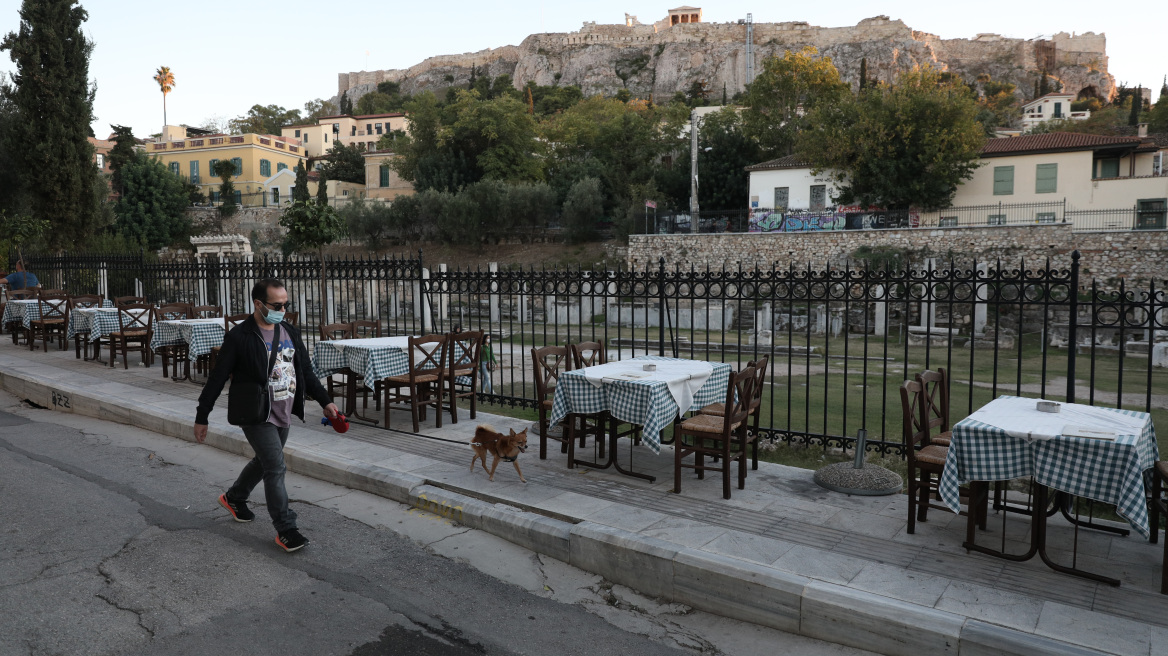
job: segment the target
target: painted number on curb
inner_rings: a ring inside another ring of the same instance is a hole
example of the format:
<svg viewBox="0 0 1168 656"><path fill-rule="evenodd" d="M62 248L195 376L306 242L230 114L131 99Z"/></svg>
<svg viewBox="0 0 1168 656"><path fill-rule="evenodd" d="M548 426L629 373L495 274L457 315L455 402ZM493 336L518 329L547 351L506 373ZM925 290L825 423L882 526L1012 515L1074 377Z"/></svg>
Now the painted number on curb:
<svg viewBox="0 0 1168 656"><path fill-rule="evenodd" d="M458 522L462 522L462 506L452 506L448 501L440 502L428 499L424 494L420 494L414 505L418 508L438 515L445 518Z"/></svg>
<svg viewBox="0 0 1168 656"><path fill-rule="evenodd" d="M71 409L70 398L68 395L55 391L52 394L52 406L68 409Z"/></svg>

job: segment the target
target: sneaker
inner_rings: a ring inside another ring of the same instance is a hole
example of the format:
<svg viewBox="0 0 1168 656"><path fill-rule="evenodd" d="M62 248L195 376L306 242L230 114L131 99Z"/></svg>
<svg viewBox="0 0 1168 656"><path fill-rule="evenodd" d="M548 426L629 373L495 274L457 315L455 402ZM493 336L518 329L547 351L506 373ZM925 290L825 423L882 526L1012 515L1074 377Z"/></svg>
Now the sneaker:
<svg viewBox="0 0 1168 656"><path fill-rule="evenodd" d="M287 552L292 552L300 549L310 542L294 528L280 533L276 539L276 544Z"/></svg>
<svg viewBox="0 0 1168 656"><path fill-rule="evenodd" d="M218 500L220 504L230 512L235 521L243 523L251 522L255 518L255 514L248 508L246 502L232 502L227 499L225 494L221 494Z"/></svg>

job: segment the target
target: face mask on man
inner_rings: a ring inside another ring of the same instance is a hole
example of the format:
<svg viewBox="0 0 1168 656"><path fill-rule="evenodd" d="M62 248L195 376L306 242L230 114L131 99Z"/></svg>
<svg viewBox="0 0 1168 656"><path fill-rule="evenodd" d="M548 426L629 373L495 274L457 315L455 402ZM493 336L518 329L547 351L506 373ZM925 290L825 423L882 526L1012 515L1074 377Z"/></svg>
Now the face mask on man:
<svg viewBox="0 0 1168 656"><path fill-rule="evenodd" d="M274 310L262 301L260 302L264 311L264 320L270 324L278 324L282 322L286 313L283 309L279 310Z"/></svg>

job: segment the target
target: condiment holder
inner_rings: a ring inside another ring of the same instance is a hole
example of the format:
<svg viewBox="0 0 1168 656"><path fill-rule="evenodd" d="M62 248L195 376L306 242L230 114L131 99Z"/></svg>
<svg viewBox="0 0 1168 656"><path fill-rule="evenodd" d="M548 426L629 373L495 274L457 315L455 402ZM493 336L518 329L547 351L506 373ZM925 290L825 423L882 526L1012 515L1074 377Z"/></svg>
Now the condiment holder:
<svg viewBox="0 0 1168 656"><path fill-rule="evenodd" d="M656 369L656 364L650 363L648 363L643 365L643 371L655 371Z"/></svg>
<svg viewBox="0 0 1168 656"><path fill-rule="evenodd" d="M1060 404L1052 401L1037 401L1037 410L1041 412L1054 413L1060 413Z"/></svg>

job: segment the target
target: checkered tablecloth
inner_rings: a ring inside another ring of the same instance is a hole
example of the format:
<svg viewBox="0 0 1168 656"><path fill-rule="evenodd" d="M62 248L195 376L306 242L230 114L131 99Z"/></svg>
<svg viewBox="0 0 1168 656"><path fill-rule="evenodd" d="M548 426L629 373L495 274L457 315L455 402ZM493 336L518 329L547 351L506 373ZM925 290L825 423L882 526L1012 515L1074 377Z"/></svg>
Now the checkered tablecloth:
<svg viewBox="0 0 1168 656"><path fill-rule="evenodd" d="M1014 418L1022 406L1033 407L1037 400L1003 395L953 426L953 435L940 485L940 495L945 504L956 513L959 509L959 486L972 481L999 481L1032 475L1038 483L1066 493L1115 505L1118 514L1125 518L1137 532L1146 537L1150 535L1145 494L1144 474L1158 458L1158 448L1153 424L1148 413L1076 404L1063 404L1063 408L1074 410L1075 419L1067 424L1117 432L1114 441L1060 435L1049 439L1032 439L1007 433L1026 434L1031 427L1026 425L1003 427L1000 417L1008 413ZM1138 434L1122 427L1139 426Z"/></svg>
<svg viewBox="0 0 1168 656"><path fill-rule="evenodd" d="M329 376L343 369L348 368L363 376L367 384L392 376L407 374L409 369L408 351L409 347L409 336L348 340L325 340L316 343L312 360L316 377L321 378Z"/></svg>
<svg viewBox="0 0 1168 656"><path fill-rule="evenodd" d="M120 327L118 311L108 299L102 308L82 308L71 311L69 321L67 337L71 339L78 333L88 332L92 342L110 333L118 331Z"/></svg>
<svg viewBox="0 0 1168 656"><path fill-rule="evenodd" d="M641 425L643 442L655 453L660 453L660 434L680 413L678 405L665 382L658 380L605 380L600 387L594 386L579 370L561 373L554 394L550 424L559 424L569 413L588 414L607 411L614 417L622 421ZM713 372L694 396L692 406L684 411L696 410L706 405L725 401L731 368L729 364L712 362ZM655 356L641 356L635 360L686 362L685 360Z"/></svg>
<svg viewBox="0 0 1168 656"><path fill-rule="evenodd" d="M25 328L29 328L32 321L40 319L41 315L39 300L27 299L25 300L13 300L6 303L2 317L0 317L0 325L6 325L10 322L20 321ZM57 301L61 304L65 301Z"/></svg>
<svg viewBox="0 0 1168 656"><path fill-rule="evenodd" d="M223 319L215 318L205 319L167 320L154 322L150 349L155 350L162 346L188 344L188 359L193 360L210 352L212 348L222 345L225 333Z"/></svg>

